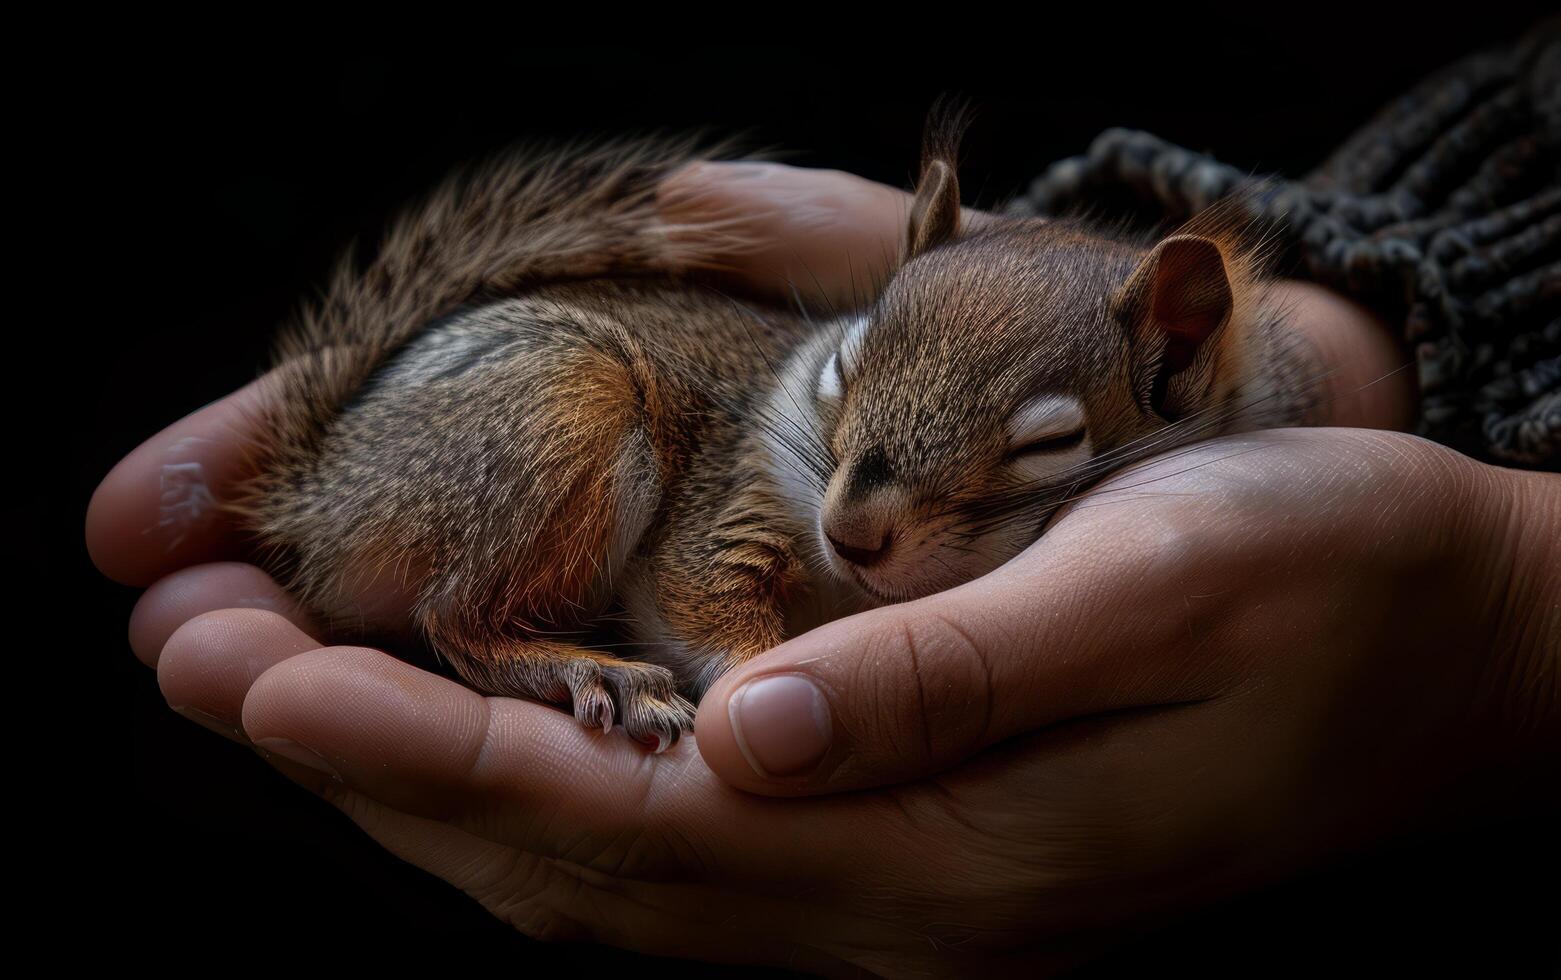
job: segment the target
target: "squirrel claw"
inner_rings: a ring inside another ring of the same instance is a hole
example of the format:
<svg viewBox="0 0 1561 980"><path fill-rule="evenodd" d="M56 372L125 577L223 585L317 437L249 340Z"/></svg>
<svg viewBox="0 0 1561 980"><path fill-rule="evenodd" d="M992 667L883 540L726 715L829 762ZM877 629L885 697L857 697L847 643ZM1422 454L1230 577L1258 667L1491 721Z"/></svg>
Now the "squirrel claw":
<svg viewBox="0 0 1561 980"><path fill-rule="evenodd" d="M676 692L673 675L664 667L640 663L623 662L577 661L572 668L578 672L571 685L574 718L584 727L610 733L616 721L621 722L626 733L658 754L670 749L685 730L692 730L695 706Z"/></svg>
<svg viewBox="0 0 1561 980"><path fill-rule="evenodd" d="M613 727L615 712L613 699L598 681L583 686L575 691L573 696L575 717L585 728L600 728L604 734L609 733Z"/></svg>
<svg viewBox="0 0 1561 980"><path fill-rule="evenodd" d="M695 710L693 705L675 692L669 692L665 698L642 694L628 705L624 713L625 729L631 737L651 748L653 754L661 754L676 744L683 732L692 729Z"/></svg>

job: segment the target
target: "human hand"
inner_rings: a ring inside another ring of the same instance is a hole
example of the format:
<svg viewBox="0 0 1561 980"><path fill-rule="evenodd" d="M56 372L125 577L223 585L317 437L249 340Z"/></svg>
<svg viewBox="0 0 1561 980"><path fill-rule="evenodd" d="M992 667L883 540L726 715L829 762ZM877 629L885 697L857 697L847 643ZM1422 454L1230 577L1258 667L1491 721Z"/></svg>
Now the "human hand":
<svg viewBox="0 0 1561 980"><path fill-rule="evenodd" d="M466 890L502 919L535 936L598 940L658 954L787 965L831 973L958 973L1006 965L1064 967L1102 938L1097 930L1240 887L1459 806L1548 792L1546 752L1555 754L1555 581L1543 552L1488 533L1516 521L1536 532L1561 528L1543 485L1505 485L1484 468L1409 436L1298 430L1217 441L1118 478L1064 516L1032 550L987 578L944 594L839 622L780 647L719 683L703 703L695 741L653 758L624 740L594 737L547 707L481 696L370 649L321 646L271 583L231 565L185 570L152 590L137 611L137 648L152 653L169 704L260 749L288 774L336 805L394 853ZM807 677L825 697L833 740L823 761L797 776L759 777L746 757L778 769L765 729L794 754L802 740L784 700L742 685L773 676ZM746 793L824 793L895 780L877 791L778 801ZM197 608L243 603L280 610L230 609L196 616L159 643L162 631Z"/></svg>
<svg viewBox="0 0 1561 980"><path fill-rule="evenodd" d="M1208 522L1185 531L1156 507L1228 504L1238 527L1270 529L1297 473L1332 473L1309 485L1333 490L1341 507L1359 495L1337 483L1370 477L1369 534L1320 539L1339 546L1408 535L1388 518L1446 517L1413 512L1433 490L1466 520L1529 494L1448 453L1400 436L1354 448L1283 440L1330 433L1280 433L1203 447L1169 464L1186 471L1110 498L1107 491L1067 516L1025 557L983 581L933 599L959 604L934 610L980 638L1023 638L1023 621L1001 622L1001 593L1030 613L1044 650L1005 643L1012 683L992 690L1034 714L993 712L993 734L1033 730L937 778L838 799L772 802L729 791L683 747L659 761L623 752L633 748L565 734L547 708L476 696L369 650L319 647L309 625L259 571L234 564L187 569L160 583L139 606L132 636L139 652L156 663L170 704L271 752L275 763L335 801L395 852L451 880L527 931L597 938L651 951L845 971L965 970L989 958L1064 961L1076 954L1079 930L1281 871L1289 860L1383 830L1334 811L1280 848L1248 823L1287 773L1263 748L1290 760L1311 708L1326 707L1338 673L1251 672L1275 659L1265 650L1223 661L1208 644L1137 658L1083 642L1096 615L1123 641L1165 641L1165 622L1115 612L1169 598L1188 622L1221 624L1212 637L1263 635L1236 595L1195 614L1123 555L1166 561L1142 550L1145 527L1170 533L1196 576L1199 547L1245 548L1240 535L1210 542ZM928 610L919 603L845 622L777 649L719 685L700 714L698 748L716 773L756 792L805 793L911 777L952 764L986 740L935 722L981 713L968 659L943 652L908 674L891 669L895 632ZM159 467L175 466L173 502L194 461L218 500L234 461L225 451L240 415L223 402L148 444L107 480L93 511L94 556L117 577L145 581L194 561L241 554L222 524L184 506L157 536L139 534L157 512ZM729 703L740 682L765 674L868 667L858 642L881 642L878 668L828 692L834 741L825 762L801 777L758 779L736 746ZM1524 767L1553 727L1514 743L1496 722L1474 726L1444 785L1429 779L1419 799L1440 798L1483 760L1509 752ZM1302 540L1264 552L1291 573L1318 531L1281 509ZM1253 851L1210 861L1200 848L1235 825ZM1416 492L1367 464L1384 452L1416 474ZM287 753L336 768L342 784L289 764ZM1295 608L1352 594L1299 590ZM1468 533L1437 545L1471 563ZM1538 630L1554 629L1554 607L1535 603ZM898 725L919 708L930 691L922 728ZM940 736L918 752L909 734L924 730ZM1253 783L1241 776L1254 761L1271 774ZM1265 736L1227 745L1231 727ZM1122 590L1123 581L1159 585L1161 593ZM1389 686L1384 665L1362 688ZM1012 595L1027 583L1047 586L1038 596ZM1463 491L1488 482L1483 504ZM959 944L957 959L927 938ZM1387 628L1374 618L1363 633L1379 637ZM1249 589L1275 580L1237 575ZM241 604L274 610L210 612Z"/></svg>

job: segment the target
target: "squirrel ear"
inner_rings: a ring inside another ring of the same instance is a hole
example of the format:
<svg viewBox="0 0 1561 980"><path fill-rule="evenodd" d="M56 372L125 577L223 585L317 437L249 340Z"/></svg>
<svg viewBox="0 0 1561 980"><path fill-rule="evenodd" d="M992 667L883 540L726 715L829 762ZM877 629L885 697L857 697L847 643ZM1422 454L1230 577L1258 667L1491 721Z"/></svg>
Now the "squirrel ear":
<svg viewBox="0 0 1561 980"><path fill-rule="evenodd" d="M933 159L926 163L913 200L908 226L906 245L906 259L912 258L956 238L960 229L961 210L959 185L953 166L943 159Z"/></svg>
<svg viewBox="0 0 1561 980"><path fill-rule="evenodd" d="M1219 344L1209 342L1218 337L1230 318L1234 304L1233 288L1221 249L1213 239L1197 235L1179 234L1161 241L1140 264L1114 299L1114 305L1129 326L1139 357L1140 379L1147 382L1149 406L1166 418L1179 418L1201 407L1212 391Z"/></svg>

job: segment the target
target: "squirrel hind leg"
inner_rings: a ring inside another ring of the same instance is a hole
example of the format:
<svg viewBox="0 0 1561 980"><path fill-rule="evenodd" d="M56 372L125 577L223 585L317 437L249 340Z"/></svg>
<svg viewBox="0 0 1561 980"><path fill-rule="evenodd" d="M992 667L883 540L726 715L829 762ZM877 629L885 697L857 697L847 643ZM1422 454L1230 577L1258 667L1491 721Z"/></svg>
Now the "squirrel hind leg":
<svg viewBox="0 0 1561 980"><path fill-rule="evenodd" d="M560 641L516 637L482 643L479 648L446 640L435 645L467 683L490 694L519 697L561 707L571 707L575 717L583 727L609 732L614 724L621 724L629 736L661 753L674 745L684 731L692 730L695 707L678 693L672 671L654 664L625 660Z"/></svg>

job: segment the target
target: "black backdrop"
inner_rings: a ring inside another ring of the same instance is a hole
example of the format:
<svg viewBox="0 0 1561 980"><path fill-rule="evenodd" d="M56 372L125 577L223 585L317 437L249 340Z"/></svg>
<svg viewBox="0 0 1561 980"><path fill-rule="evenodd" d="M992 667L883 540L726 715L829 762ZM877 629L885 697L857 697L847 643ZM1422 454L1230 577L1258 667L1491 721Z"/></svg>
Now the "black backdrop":
<svg viewBox="0 0 1561 980"><path fill-rule="evenodd" d="M108 110L109 124L80 153L100 170L117 219L107 232L130 280L86 316L88 375L63 518L74 541L75 634L95 679L108 678L111 705L81 732L95 762L75 769L88 825L75 838L91 878L76 885L101 896L93 917L157 961L170 944L187 964L223 969L267 949L285 955L321 947L354 960L418 952L496 952L516 967L638 967L640 960L607 951L561 953L519 940L459 894L382 853L343 818L273 774L257 759L165 711L152 676L131 658L123 627L136 594L95 576L80 545L79 522L92 487L116 459L164 424L247 381L263 360L269 330L321 279L344 242L371 239L390 212L453 165L521 139L655 129L746 133L756 144L794 149L793 163L839 167L902 185L913 167L922 113L939 92L964 94L979 112L965 148L967 201L996 204L1053 158L1078 151L1106 125L1141 127L1255 170L1304 171L1386 99L1460 52L1519 32L1532 11L1479 7L1414 26L1354 11L1347 20L1248 10L1217 26L1102 23L1030 32L994 48L968 41L933 53L925 40L861 39L819 48L711 44L687 39L621 49L509 45L477 28L464 41L412 46L140 47L120 53L87 98ZM1390 968L1438 974L1461 965L1543 976L1556 957L1556 887L1554 839L1533 820L1398 847L1196 916L1182 926L1125 949L1093 971L1101 975L1190 968L1237 975Z"/></svg>

